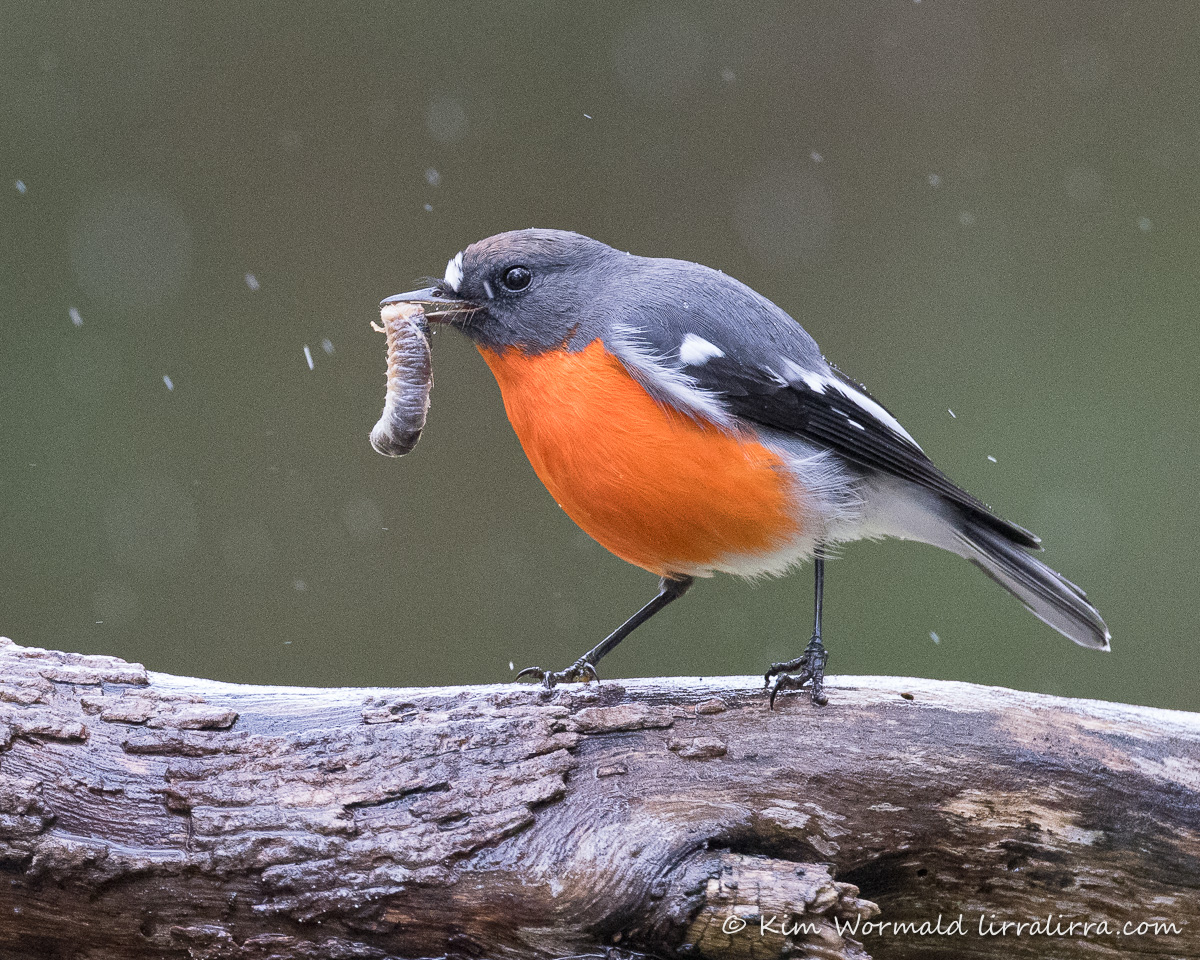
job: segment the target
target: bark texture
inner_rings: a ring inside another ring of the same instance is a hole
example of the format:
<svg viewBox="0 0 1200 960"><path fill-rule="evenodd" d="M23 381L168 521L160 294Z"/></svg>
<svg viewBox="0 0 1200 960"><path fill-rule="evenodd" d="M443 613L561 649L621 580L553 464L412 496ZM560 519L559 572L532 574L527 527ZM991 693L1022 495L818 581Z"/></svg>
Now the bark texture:
<svg viewBox="0 0 1200 960"><path fill-rule="evenodd" d="M900 678L832 678L823 710L793 696L769 713L759 678L612 682L547 692L522 686L373 690L250 687L156 674L117 659L24 648L0 637L0 958L145 958L337 958L657 956L875 958L1200 956L1200 715ZM1088 922L1106 927L1072 933L979 933L980 915L988 922ZM938 920L944 932L914 932L863 925ZM1178 932L1137 931L1155 921L1174 924Z"/></svg>

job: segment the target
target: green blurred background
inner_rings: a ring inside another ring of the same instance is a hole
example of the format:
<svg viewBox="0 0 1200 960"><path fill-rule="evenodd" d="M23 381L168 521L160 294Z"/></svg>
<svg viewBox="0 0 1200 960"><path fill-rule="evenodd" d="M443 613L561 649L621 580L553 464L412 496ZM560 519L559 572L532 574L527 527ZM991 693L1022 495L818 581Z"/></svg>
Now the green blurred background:
<svg viewBox="0 0 1200 960"><path fill-rule="evenodd" d="M0 632L24 644L120 655L161 671L259 683L400 685L507 680L512 663L563 667L653 594L655 578L610 556L574 527L536 480L506 422L496 385L472 347L449 331L433 340L437 386L425 439L406 460L382 459L366 443L384 392L384 339L369 329L379 298L411 287L471 241L504 230L536 225L575 229L637 253L695 259L740 277L802 320L829 357L882 397L951 477L1045 539L1047 561L1087 588L1115 633L1110 656L1073 647L962 560L913 543L853 544L828 572L826 625L832 673L912 674L1197 710L1200 657L1193 616L1200 549L1195 473L1200 445L1197 330L1200 149L1200 15L1194 2L892 2L733 5L531 4L4 3L0 41ZM604 662L603 675L754 673L802 648L811 622L811 572L772 582L707 581Z"/></svg>

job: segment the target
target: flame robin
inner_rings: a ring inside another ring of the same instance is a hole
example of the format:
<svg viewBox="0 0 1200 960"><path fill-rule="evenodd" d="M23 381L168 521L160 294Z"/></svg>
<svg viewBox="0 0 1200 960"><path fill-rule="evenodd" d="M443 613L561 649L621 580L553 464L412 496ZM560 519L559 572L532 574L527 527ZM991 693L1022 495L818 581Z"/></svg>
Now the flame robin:
<svg viewBox="0 0 1200 960"><path fill-rule="evenodd" d="M782 574L811 558L815 560L814 634L801 656L766 670L772 706L779 691L810 685L810 700L822 705L826 651L822 643L822 597L826 554L839 543L890 536L928 543L968 559L1019 599L1039 619L1080 645L1107 651L1111 633L1082 590L1031 555L1040 540L948 480L895 418L861 386L825 360L813 338L785 311L733 278L693 262L632 256L578 233L532 229L499 234L469 246L450 260L443 278L432 286L383 301L421 303L429 320L448 323L473 340L499 384L508 417L536 473L565 512L588 534L617 556L661 577L658 595L565 671L523 670L547 684L596 678L595 664L640 625L686 592L697 578L721 572L747 577Z"/></svg>

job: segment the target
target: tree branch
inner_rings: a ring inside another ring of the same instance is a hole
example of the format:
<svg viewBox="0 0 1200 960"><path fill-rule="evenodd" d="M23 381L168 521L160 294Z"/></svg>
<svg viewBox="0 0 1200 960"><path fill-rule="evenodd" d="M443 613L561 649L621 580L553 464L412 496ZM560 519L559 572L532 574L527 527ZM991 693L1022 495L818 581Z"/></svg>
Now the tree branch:
<svg viewBox="0 0 1200 960"><path fill-rule="evenodd" d="M791 696L770 713L758 678L613 682L553 691L514 686L381 690L251 687L161 675L117 659L22 648L0 637L0 956L6 958L302 958L655 956L876 958L1200 956L1200 715L902 678L833 677L825 709ZM1108 925L1105 931L979 933L979 923L1046 919ZM864 925L939 919L943 932L912 932ZM1176 933L1137 932L1137 923L1175 923Z"/></svg>

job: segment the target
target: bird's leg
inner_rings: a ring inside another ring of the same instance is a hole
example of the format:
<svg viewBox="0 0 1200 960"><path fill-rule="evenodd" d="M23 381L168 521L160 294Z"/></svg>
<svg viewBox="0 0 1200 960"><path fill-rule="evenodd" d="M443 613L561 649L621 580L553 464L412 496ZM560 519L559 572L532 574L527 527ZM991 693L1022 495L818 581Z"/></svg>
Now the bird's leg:
<svg viewBox="0 0 1200 960"><path fill-rule="evenodd" d="M823 706L828 702L823 690L824 670L828 655L822 643L821 627L824 577L824 557L818 545L815 557L815 610L813 635L801 656L788 662L772 664L765 675L764 689L770 685L771 677L779 675L770 695L770 705L772 709L777 694L782 690L802 688L805 683L810 683L810 697L813 704Z"/></svg>
<svg viewBox="0 0 1200 960"><path fill-rule="evenodd" d="M610 652L635 629L685 593L695 581L690 575L676 578L662 577L658 594L601 642L577 660L573 665L562 671L552 672L536 667L525 668L516 676L518 680L527 676L537 677L548 689L561 682L589 681L593 679L600 681L594 665Z"/></svg>

